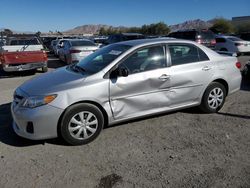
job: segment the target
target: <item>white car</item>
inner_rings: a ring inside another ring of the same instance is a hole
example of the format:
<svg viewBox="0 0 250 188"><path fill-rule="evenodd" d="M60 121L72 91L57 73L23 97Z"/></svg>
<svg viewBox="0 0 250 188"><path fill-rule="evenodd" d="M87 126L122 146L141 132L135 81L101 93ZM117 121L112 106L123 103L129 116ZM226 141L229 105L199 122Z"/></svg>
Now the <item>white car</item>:
<svg viewBox="0 0 250 188"><path fill-rule="evenodd" d="M216 45L215 50L219 51L223 51L234 52L239 53L250 52L250 41L245 41L237 37L231 36L217 36L216 39Z"/></svg>
<svg viewBox="0 0 250 188"><path fill-rule="evenodd" d="M68 64L78 62L98 49L99 47L94 43L90 40L84 39L67 39L63 40L60 46L60 48L58 52L59 59L67 63Z"/></svg>

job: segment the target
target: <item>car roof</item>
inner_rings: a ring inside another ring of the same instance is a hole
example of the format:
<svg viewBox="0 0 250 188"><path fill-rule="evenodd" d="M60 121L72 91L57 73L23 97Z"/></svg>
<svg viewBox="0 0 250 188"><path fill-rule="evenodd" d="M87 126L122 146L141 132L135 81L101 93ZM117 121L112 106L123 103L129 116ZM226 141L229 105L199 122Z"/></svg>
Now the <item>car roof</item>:
<svg viewBox="0 0 250 188"><path fill-rule="evenodd" d="M187 40L171 38L169 37L162 37L162 38L146 39L141 39L125 41L119 42L115 44L122 44L132 46L148 45L152 44L163 43L173 42L182 43L180 42L186 43L195 44L195 42Z"/></svg>
<svg viewBox="0 0 250 188"><path fill-rule="evenodd" d="M224 39L231 38L235 38L240 39L240 38L236 36L232 36L228 35L230 36L226 35L217 35L216 38L226 38Z"/></svg>
<svg viewBox="0 0 250 188"><path fill-rule="evenodd" d="M61 40L68 41L90 41L92 40L86 39L63 39Z"/></svg>

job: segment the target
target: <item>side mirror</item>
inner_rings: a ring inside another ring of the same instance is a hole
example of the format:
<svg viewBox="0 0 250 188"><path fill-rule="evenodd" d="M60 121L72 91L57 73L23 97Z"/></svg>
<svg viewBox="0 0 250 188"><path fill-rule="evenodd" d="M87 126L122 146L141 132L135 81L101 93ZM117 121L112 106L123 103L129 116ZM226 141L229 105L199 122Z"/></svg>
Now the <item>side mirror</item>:
<svg viewBox="0 0 250 188"><path fill-rule="evenodd" d="M111 72L110 77L111 78L115 78L119 76L122 77L127 77L129 74L128 69L124 67L119 67L117 68Z"/></svg>
<svg viewBox="0 0 250 188"><path fill-rule="evenodd" d="M118 76L127 77L129 74L128 69L124 67L120 67L119 69L118 67L118 72L119 72Z"/></svg>

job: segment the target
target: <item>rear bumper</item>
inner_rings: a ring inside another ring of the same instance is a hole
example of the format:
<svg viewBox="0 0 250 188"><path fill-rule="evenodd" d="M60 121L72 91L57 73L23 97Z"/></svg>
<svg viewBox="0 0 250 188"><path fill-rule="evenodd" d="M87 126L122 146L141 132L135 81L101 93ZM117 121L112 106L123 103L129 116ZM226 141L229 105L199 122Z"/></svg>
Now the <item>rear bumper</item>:
<svg viewBox="0 0 250 188"><path fill-rule="evenodd" d="M38 62L40 63L35 63L19 64L3 64L2 67L4 71L9 72L20 71L31 70L40 68L45 67L47 66L47 62Z"/></svg>

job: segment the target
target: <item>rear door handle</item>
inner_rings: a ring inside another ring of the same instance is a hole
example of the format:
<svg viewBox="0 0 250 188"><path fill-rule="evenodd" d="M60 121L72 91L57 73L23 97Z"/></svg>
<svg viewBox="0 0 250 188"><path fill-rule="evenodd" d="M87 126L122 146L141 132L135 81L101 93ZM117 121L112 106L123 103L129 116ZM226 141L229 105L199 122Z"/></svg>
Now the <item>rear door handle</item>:
<svg viewBox="0 0 250 188"><path fill-rule="evenodd" d="M211 69L212 68L208 66L204 66L202 69L203 71L207 71Z"/></svg>
<svg viewBox="0 0 250 188"><path fill-rule="evenodd" d="M170 76L165 74L162 75L158 78L163 81L169 80L170 78Z"/></svg>

